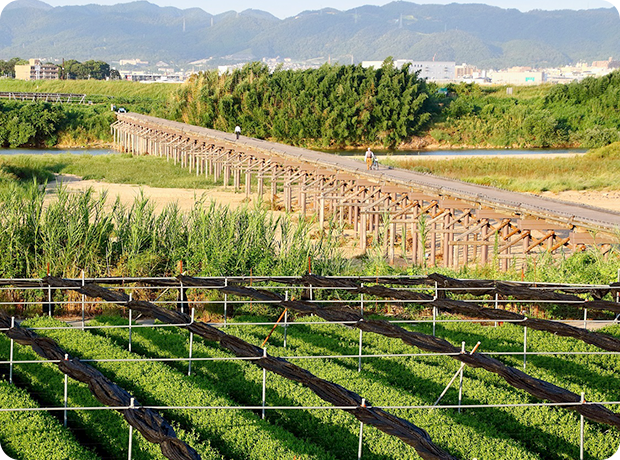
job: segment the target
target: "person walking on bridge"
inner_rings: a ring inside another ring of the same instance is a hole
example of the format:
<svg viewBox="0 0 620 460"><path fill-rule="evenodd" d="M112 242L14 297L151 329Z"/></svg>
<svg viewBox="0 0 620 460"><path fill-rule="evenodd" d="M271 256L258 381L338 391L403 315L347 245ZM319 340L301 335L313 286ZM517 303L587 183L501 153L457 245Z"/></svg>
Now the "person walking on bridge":
<svg viewBox="0 0 620 460"><path fill-rule="evenodd" d="M365 154L365 158L367 167L367 170L370 170L372 166L375 159L375 156L369 146Z"/></svg>
<svg viewBox="0 0 620 460"><path fill-rule="evenodd" d="M241 133L241 129L239 125L236 125L235 129L234 130L235 135L237 140L239 139Z"/></svg>

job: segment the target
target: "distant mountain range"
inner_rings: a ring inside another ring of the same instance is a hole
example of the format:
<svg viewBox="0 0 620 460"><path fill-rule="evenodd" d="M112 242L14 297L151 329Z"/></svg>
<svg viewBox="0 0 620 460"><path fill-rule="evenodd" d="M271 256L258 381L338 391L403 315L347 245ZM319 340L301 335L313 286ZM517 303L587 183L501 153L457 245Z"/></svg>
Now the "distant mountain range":
<svg viewBox="0 0 620 460"><path fill-rule="evenodd" d="M0 59L41 57L84 60L95 59L111 62L123 59L140 59L153 62L162 61L178 65L210 58L212 63L232 62L281 56L298 60L337 61L345 63L385 59L388 55L397 58L465 62L487 68L498 68L518 65L553 66L584 60L620 59L620 17L615 9L572 10L523 12L477 4L423 5L400 1L381 6L365 6L345 11L330 9L303 12L296 16L282 20L264 11L250 10L212 15L198 8L181 10L173 7L160 7L145 1L108 6L94 5L54 7L37 0L17 0L6 6L0 17Z"/></svg>

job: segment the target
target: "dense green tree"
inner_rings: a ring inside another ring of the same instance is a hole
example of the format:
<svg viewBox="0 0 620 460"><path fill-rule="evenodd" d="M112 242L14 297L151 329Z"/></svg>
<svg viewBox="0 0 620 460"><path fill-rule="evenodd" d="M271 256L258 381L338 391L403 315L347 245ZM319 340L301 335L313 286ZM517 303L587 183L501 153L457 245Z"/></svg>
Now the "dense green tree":
<svg viewBox="0 0 620 460"><path fill-rule="evenodd" d="M0 76L11 78L15 78L15 65L25 63L21 58L16 57L6 61L0 60Z"/></svg>
<svg viewBox="0 0 620 460"><path fill-rule="evenodd" d="M177 92L174 103L176 118L190 123L227 131L231 131L239 123L246 134L261 138L268 138L300 145L331 147L355 146L367 144L395 147L429 124L434 106L427 84L407 67L398 70L389 58L380 69L357 66L324 65L319 69L296 71L278 69L272 73L262 63L252 63L230 73L220 75L215 71L199 73Z"/></svg>
<svg viewBox="0 0 620 460"><path fill-rule="evenodd" d="M89 79L104 80L111 77L111 73L110 65L102 61L98 61L90 60L83 63L76 60L69 60L64 62L60 72L61 78L73 80L74 79ZM116 71L115 76L119 73Z"/></svg>

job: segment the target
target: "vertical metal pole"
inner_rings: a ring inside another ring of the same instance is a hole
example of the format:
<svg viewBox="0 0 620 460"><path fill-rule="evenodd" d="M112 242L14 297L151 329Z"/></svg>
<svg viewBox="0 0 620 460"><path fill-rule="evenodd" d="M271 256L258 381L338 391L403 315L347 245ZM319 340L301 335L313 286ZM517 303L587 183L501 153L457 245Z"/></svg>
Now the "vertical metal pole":
<svg viewBox="0 0 620 460"><path fill-rule="evenodd" d="M360 328L359 335L359 355L358 368L358 372L361 372L362 364L362 356L363 336L363 332Z"/></svg>
<svg viewBox="0 0 620 460"><path fill-rule="evenodd" d="M193 340L194 336L193 332L190 332L189 354L188 369L188 376L192 375L191 374L192 361L193 351ZM194 321L195 309L196 308L192 307L191 314L191 323L195 322Z"/></svg>
<svg viewBox="0 0 620 460"><path fill-rule="evenodd" d="M498 307L498 293L496 293L495 296L495 308L497 311ZM499 326L498 325L498 323L496 320L495 322L495 327Z"/></svg>
<svg viewBox="0 0 620 460"><path fill-rule="evenodd" d="M586 308L584 308L584 323L583 328L587 330L587 317L588 309Z"/></svg>
<svg viewBox="0 0 620 460"><path fill-rule="evenodd" d="M525 370L526 366L527 346L527 326L525 326L524 329L524 338L523 357L523 367Z"/></svg>
<svg viewBox="0 0 620 460"><path fill-rule="evenodd" d="M128 455L128 460L132 460L132 454L133 434L133 427L134 426L130 425L129 430L129 434ZM130 406L133 410L135 399L131 398Z"/></svg>
<svg viewBox="0 0 620 460"><path fill-rule="evenodd" d="M64 420L63 424L66 429L67 426L67 418L68 396L68 376L66 373L64 376ZM65 354L65 360L66 362L69 358L68 354Z"/></svg>
<svg viewBox="0 0 620 460"><path fill-rule="evenodd" d="M584 446L585 436L584 417L582 414L580 417L580 460L584 460ZM583 391L581 394L581 403L584 404L585 402L585 394Z"/></svg>
<svg viewBox="0 0 620 460"><path fill-rule="evenodd" d="M360 313L363 318L364 312L364 293L360 294ZM364 284L362 283L361 282L361 287L364 288Z"/></svg>
<svg viewBox="0 0 620 460"><path fill-rule="evenodd" d="M131 352L132 352L132 309L129 309L129 336L128 351ZM130 301L131 299L131 293L130 295Z"/></svg>
<svg viewBox="0 0 620 460"><path fill-rule="evenodd" d="M10 364L9 379L9 383L13 384L13 371L14 349L14 341L12 338L10 341ZM15 317L11 317L11 328L15 328Z"/></svg>
<svg viewBox="0 0 620 460"><path fill-rule="evenodd" d="M362 459L362 450L363 430L363 426L364 426L363 422L360 422L359 442L358 447L358 460ZM362 403L361 407L366 407L365 400L366 399L362 399Z"/></svg>
<svg viewBox="0 0 620 460"><path fill-rule="evenodd" d="M85 326L85 295L83 294L81 295L82 313L82 321L81 326L82 324L82 330L84 330ZM85 285L85 274L83 269L81 272L81 282L83 288Z"/></svg>
<svg viewBox="0 0 620 460"><path fill-rule="evenodd" d="M48 285L48 316L51 317L52 317L52 292L51 285ZM49 277L49 272L48 275Z"/></svg>
<svg viewBox="0 0 620 460"><path fill-rule="evenodd" d="M362 358L363 336L363 332L360 328L359 335L359 343L358 352L359 356L358 361L358 372L361 372L362 364ZM364 311L364 293L360 294L360 313L363 321ZM363 289L363 284L361 284L361 285Z"/></svg>
<svg viewBox="0 0 620 460"><path fill-rule="evenodd" d="M437 309L434 305L433 308L432 312L433 318L433 337L437 336L436 335L436 325ZM433 301L437 300L438 298L438 284L439 283L435 282L435 293Z"/></svg>
<svg viewBox="0 0 620 460"><path fill-rule="evenodd" d="M227 324L227 302L228 298L226 292L224 295L224 326L228 325ZM225 278L225 287L229 286L228 285L228 280L229 279Z"/></svg>
<svg viewBox="0 0 620 460"><path fill-rule="evenodd" d="M266 370L267 369L263 368L262 392L262 419L265 419L265 415L266 395ZM263 348L263 357L266 357L266 348Z"/></svg>
<svg viewBox="0 0 620 460"><path fill-rule="evenodd" d="M286 348L287 346L287 337L288 321L287 323L288 315L288 310L285 310L284 323L283 343L283 347ZM285 300L288 301L289 299L289 291L285 291Z"/></svg>
<svg viewBox="0 0 620 460"><path fill-rule="evenodd" d="M458 407L459 405L458 412L461 413L462 394L463 390L463 376L464 368L465 367L461 366L460 375L459 386ZM461 353L464 354L465 352L465 341L462 342L462 346Z"/></svg>
<svg viewBox="0 0 620 460"><path fill-rule="evenodd" d="M184 300L185 298L185 294L183 284L181 281L180 285L180 289L179 293L180 299L181 309L181 313L185 314L184 310L185 304Z"/></svg>

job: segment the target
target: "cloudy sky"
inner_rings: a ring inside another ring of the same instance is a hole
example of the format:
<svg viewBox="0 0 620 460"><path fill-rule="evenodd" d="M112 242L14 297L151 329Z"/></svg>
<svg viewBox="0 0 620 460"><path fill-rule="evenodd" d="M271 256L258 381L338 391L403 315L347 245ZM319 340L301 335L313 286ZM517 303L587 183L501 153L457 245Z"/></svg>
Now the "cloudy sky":
<svg viewBox="0 0 620 460"><path fill-rule="evenodd" d="M304 10L312 10L330 7L344 10L367 4L378 5L385 4L392 0L299 0L295 1L273 0L228 0L224 2L213 0L149 0L161 6L171 6L182 8L199 7L210 13L215 14L230 10L242 11L249 8L265 10L281 18L292 16ZM585 9L615 6L620 12L620 0L612 0L608 1L600 0L458 0L457 3L485 3L505 8L516 8L522 11L528 11L534 9L552 10L557 9ZM53 6L74 5L81 5L90 3L107 4L127 3L130 0L42 0ZM425 3L444 4L456 2L454 0L411 0L416 3ZM10 1L0 0L0 7L3 8Z"/></svg>

